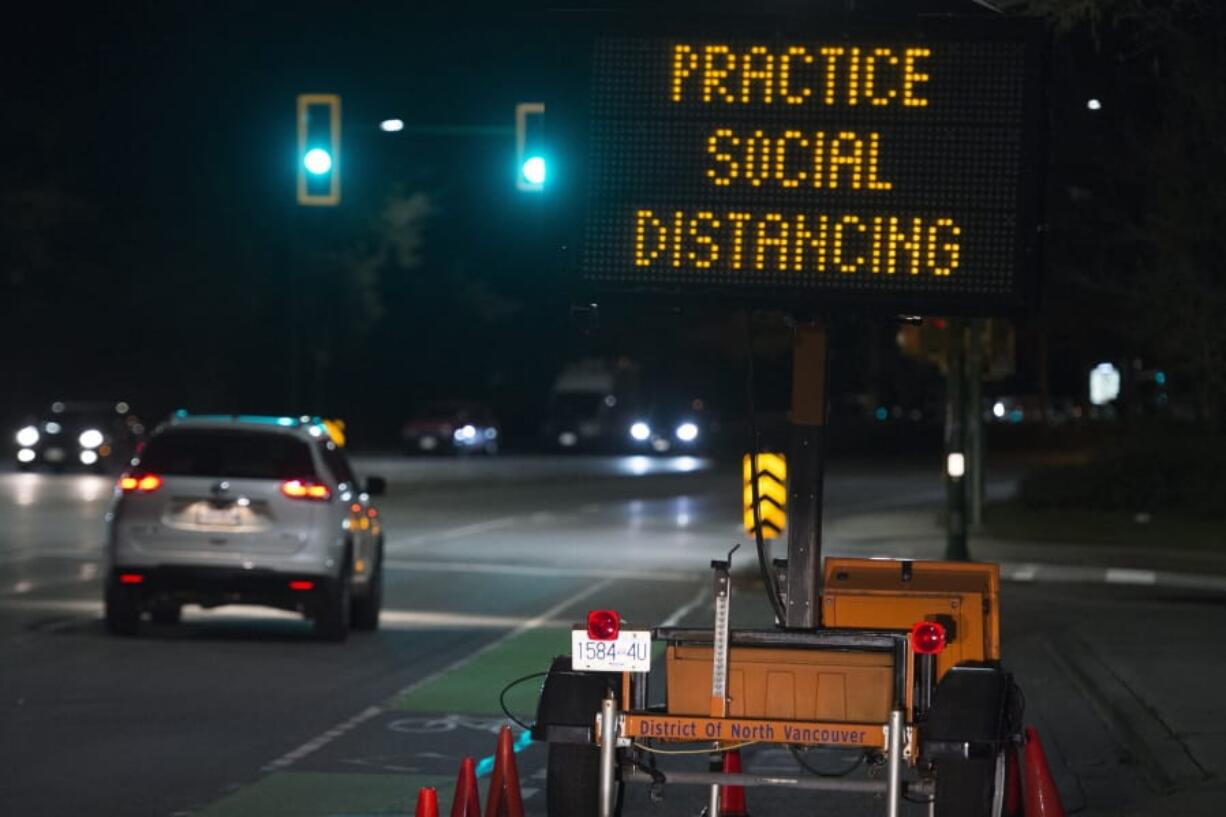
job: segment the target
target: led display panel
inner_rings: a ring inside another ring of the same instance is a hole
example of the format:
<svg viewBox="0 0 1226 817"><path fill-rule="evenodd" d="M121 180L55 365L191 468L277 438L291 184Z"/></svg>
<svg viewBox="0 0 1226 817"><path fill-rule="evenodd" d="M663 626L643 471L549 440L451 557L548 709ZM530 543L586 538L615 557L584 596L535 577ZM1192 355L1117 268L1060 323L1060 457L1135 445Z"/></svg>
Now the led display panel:
<svg viewBox="0 0 1226 817"><path fill-rule="evenodd" d="M1023 309L1033 300L1037 274L1040 41L1033 26L999 23L985 36L979 27L891 32L716 37L619 34L594 39L589 92L587 206L580 262L582 277L604 290L702 292L791 304L851 303L914 311L989 315Z"/></svg>

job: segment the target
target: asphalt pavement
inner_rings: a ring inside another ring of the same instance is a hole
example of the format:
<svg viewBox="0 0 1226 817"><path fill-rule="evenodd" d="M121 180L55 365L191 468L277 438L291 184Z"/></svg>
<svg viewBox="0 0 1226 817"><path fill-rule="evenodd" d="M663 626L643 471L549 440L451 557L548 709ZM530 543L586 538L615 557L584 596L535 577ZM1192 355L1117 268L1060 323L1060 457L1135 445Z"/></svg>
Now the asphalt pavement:
<svg viewBox="0 0 1226 817"><path fill-rule="evenodd" d="M319 817L410 813L418 786L439 785L446 812L460 756L488 757L504 718L497 699L507 682L545 668L551 655L566 651L568 627L592 607L616 607L635 623L708 623L708 562L746 539L739 529L739 473L699 458L582 458L508 457L457 459L359 458L359 469L388 477L391 491L383 502L388 564L384 625L377 634L356 634L344 645L319 644L296 616L253 608L189 611L178 627L146 627L138 640L107 637L100 621L102 519L113 481L93 475L0 474L0 791L0 815L200 815L204 817ZM1226 594L1213 591L1214 566L1113 565L1111 549L1002 549L1002 543L977 541L975 555L1007 562L1003 615L1004 658L1026 689L1028 721L1038 726L1070 813L1219 814L1226 761L1226 712L1217 689L1225 667ZM834 464L827 479L826 552L868 556L938 557L943 543L936 522L943 495L938 473L925 464ZM751 789L750 810L757 815L885 813L880 801ZM626 815L696 815L704 800L701 790L669 789L661 804L634 788L627 795ZM543 815L543 747L522 741L518 757L529 814ZM761 625L768 613L749 571L734 594L734 624ZM790 755L775 749L751 747L745 761L752 771L795 771ZM537 688L531 679L506 696L512 712L529 719ZM1006 474L989 487L1001 497L1013 488ZM832 769L847 760L833 752L816 760Z"/></svg>

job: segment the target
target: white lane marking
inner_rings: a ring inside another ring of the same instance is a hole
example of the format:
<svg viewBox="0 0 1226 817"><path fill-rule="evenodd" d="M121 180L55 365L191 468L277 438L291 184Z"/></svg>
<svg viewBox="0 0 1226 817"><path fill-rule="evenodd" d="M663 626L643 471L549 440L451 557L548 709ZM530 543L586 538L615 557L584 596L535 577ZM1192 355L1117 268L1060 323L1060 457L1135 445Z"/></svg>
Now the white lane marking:
<svg viewBox="0 0 1226 817"><path fill-rule="evenodd" d="M1096 584L1105 582L1105 569L1101 567L1094 567L1078 565L1038 564L1027 563L1020 565L1009 563L1000 563L1001 575L1004 580L1041 583L1075 583ZM1019 573L1021 578L1015 578Z"/></svg>
<svg viewBox="0 0 1226 817"><path fill-rule="evenodd" d="M0 589L0 597L11 595L28 595L34 592L49 588L62 587L69 585L78 585L96 580L96 575L83 576L79 575L71 578L42 581L20 580L7 589Z"/></svg>
<svg viewBox="0 0 1226 817"><path fill-rule="evenodd" d="M1009 580L1020 582L1029 582L1034 581L1038 573L1038 566L1031 564L1023 564L1012 567L1005 571L1005 578Z"/></svg>
<svg viewBox="0 0 1226 817"><path fill-rule="evenodd" d="M528 621L475 651L455 661L439 670L411 683L397 692L393 697L402 697L444 676L465 666L481 656L501 646L515 637L527 631L541 628L565 610L583 600L601 591L614 582L615 578L607 578L583 589L555 605L540 615Z"/></svg>
<svg viewBox="0 0 1226 817"><path fill-rule="evenodd" d="M1155 571L1118 568L1107 568L1104 579L1107 583L1114 584L1145 585L1156 585L1158 577Z"/></svg>
<svg viewBox="0 0 1226 817"><path fill-rule="evenodd" d="M25 547L17 547L7 551L0 550L0 564L15 564L53 558L82 561L97 561L102 554L104 545L98 544L69 549L65 548L44 548L39 546Z"/></svg>
<svg viewBox="0 0 1226 817"><path fill-rule="evenodd" d="M526 621L490 643L437 671L402 688L394 697L400 697L455 670L460 669L480 656L500 646L521 633L550 625L558 615L568 608L612 584L615 579L609 578L586 587L540 614ZM272 771L289 767L299 760L317 751L349 731L355 726L384 712L383 706L372 706L347 721L327 731L263 767L261 771Z"/></svg>
<svg viewBox="0 0 1226 817"><path fill-rule="evenodd" d="M1207 575L1172 573L1161 573L1158 578L1158 584L1167 587L1176 587L1200 590L1211 590L1226 593L1226 575Z"/></svg>
<svg viewBox="0 0 1226 817"><path fill-rule="evenodd" d="M533 576L544 577L581 577L649 580L665 582L690 582L695 578L693 573L658 571L632 571L604 568L555 567L539 565L521 565L475 562L437 561L400 559L387 559L383 565L388 569L410 571Z"/></svg>
<svg viewBox="0 0 1226 817"><path fill-rule="evenodd" d="M677 625L691 612L705 601L708 595L708 588L704 585L691 600L676 610L665 619L659 626L664 627L672 627Z"/></svg>
<svg viewBox="0 0 1226 817"><path fill-rule="evenodd" d="M356 715L264 766L261 771L273 771L287 767L299 760L317 751L363 723L381 714L383 710L380 706L371 706Z"/></svg>
<svg viewBox="0 0 1226 817"><path fill-rule="evenodd" d="M380 616L380 627L389 626L393 629L459 628L470 629L482 628L501 629L522 626L530 620L524 617L500 616L421 610L383 610ZM568 627L570 622L552 620L544 623L544 626L557 627Z"/></svg>
<svg viewBox="0 0 1226 817"><path fill-rule="evenodd" d="M452 540L513 526L520 523L522 516L508 516L434 532L405 537L397 537L388 543L389 549L397 547L413 546L435 542Z"/></svg>
<svg viewBox="0 0 1226 817"><path fill-rule="evenodd" d="M94 616L102 615L103 605L101 601L73 600L12 599L10 600L0 600L0 609L6 610L40 612L46 611Z"/></svg>

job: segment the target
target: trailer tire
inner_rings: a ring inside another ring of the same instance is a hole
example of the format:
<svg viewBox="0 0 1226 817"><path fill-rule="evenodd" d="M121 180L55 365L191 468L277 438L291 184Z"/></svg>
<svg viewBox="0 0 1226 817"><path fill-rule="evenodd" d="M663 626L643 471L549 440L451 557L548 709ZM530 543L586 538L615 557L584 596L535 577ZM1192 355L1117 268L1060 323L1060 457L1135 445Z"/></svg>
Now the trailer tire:
<svg viewBox="0 0 1226 817"><path fill-rule="evenodd" d="M546 813L548 817L598 817L599 807L600 750L596 745L560 743L549 743L548 750L546 786ZM616 781L616 801L613 814L617 817L621 814L624 783Z"/></svg>

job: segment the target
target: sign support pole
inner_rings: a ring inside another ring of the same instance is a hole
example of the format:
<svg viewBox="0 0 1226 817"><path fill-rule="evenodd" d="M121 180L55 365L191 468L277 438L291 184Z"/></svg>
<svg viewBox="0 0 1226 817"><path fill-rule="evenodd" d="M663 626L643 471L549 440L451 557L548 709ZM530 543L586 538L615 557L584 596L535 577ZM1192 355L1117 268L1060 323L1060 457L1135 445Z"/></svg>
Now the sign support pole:
<svg viewBox="0 0 1226 817"><path fill-rule="evenodd" d="M825 327L810 323L796 326L793 342L793 387L791 417L791 436L788 457L788 547L785 622L787 628L811 629L820 626L821 533L826 410L827 340Z"/></svg>
<svg viewBox="0 0 1226 817"><path fill-rule="evenodd" d="M951 319L949 323L949 335L947 377L947 396L945 442L945 476L947 491L947 539L945 559L952 561L969 561L967 542L967 487L968 483L966 433L967 364L967 322L963 319Z"/></svg>
<svg viewBox="0 0 1226 817"><path fill-rule="evenodd" d="M965 411L968 438L967 471L970 505L968 522L972 532L982 528L985 484L985 446L982 398L982 392L984 347L988 334L987 322L974 319L971 323L970 339L967 355L967 397Z"/></svg>

